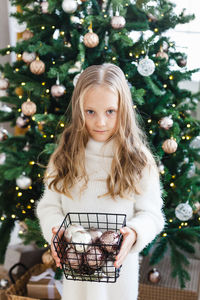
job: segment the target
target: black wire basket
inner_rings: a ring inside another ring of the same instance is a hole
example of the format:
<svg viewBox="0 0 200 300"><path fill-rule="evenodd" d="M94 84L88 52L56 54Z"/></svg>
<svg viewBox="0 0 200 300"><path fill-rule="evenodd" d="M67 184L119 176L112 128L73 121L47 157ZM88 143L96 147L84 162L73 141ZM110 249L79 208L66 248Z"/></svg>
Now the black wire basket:
<svg viewBox="0 0 200 300"><path fill-rule="evenodd" d="M71 213L73 212L67 214L56 235L54 238L53 243L62 266L66 279L71 280L114 283L119 276L121 267L117 269L113 265L115 258L119 251L122 240L122 236L120 232L120 228L126 226L126 214L92 213ZM96 237L86 242L78 241L74 242L75 234L69 237L69 233L72 227L80 226L82 227L76 231L76 236L80 237L84 235L84 239L89 237L96 236ZM94 236L90 234L95 233Z"/></svg>

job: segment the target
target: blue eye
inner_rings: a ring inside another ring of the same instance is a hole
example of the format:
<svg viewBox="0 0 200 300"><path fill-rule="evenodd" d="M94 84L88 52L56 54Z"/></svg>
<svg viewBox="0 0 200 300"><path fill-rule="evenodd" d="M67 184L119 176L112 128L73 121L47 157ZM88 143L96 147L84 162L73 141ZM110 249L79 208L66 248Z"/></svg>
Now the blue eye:
<svg viewBox="0 0 200 300"><path fill-rule="evenodd" d="M110 113L107 114L111 114L115 112L114 110L110 110L106 111Z"/></svg>
<svg viewBox="0 0 200 300"><path fill-rule="evenodd" d="M90 110L85 111L90 115L94 113L94 111Z"/></svg>

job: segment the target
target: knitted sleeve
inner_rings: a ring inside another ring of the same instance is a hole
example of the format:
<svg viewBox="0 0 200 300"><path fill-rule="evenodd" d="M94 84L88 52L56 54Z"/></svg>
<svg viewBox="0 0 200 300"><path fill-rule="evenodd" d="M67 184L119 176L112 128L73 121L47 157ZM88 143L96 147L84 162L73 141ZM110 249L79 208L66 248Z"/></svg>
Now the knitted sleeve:
<svg viewBox="0 0 200 300"><path fill-rule="evenodd" d="M44 237L49 244L51 243L52 233L52 227L61 225L64 219L64 213L62 207L61 198L61 194L51 189L49 189L47 184L46 183L45 188L43 195L39 201L36 208L36 214L39 220L41 229Z"/></svg>
<svg viewBox="0 0 200 300"><path fill-rule="evenodd" d="M165 223L165 218L162 209L163 203L160 183L159 179L159 175L157 171L154 167L146 167L143 171L142 179L141 179L140 183L142 190L142 194L134 196L136 200L134 209L135 207L134 217L127 221L127 226L128 226L136 231L137 235L137 239L136 243L132 246L131 253L140 252L163 230Z"/></svg>

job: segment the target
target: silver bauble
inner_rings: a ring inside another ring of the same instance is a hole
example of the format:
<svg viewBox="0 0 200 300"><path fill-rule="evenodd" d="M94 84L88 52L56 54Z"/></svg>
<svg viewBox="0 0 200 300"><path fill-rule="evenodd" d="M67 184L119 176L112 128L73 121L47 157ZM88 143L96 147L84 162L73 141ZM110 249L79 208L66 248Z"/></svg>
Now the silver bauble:
<svg viewBox="0 0 200 300"><path fill-rule="evenodd" d="M190 143L190 147L193 149L196 149L200 148L200 136L196 136Z"/></svg>
<svg viewBox="0 0 200 300"><path fill-rule="evenodd" d="M140 75L144 76L148 76L152 75L155 70L155 65L153 61L153 60L150 59L146 57L147 58L145 58L141 60L140 61L138 65L137 69Z"/></svg>
<svg viewBox="0 0 200 300"><path fill-rule="evenodd" d="M30 53L26 51L24 51L22 55L22 59L25 63L29 64L35 60L36 58L36 53L34 52Z"/></svg>
<svg viewBox="0 0 200 300"><path fill-rule="evenodd" d="M30 185L31 187L32 182L31 178L24 175L20 175L16 180L16 185L21 189L28 189L29 187Z"/></svg>
<svg viewBox="0 0 200 300"><path fill-rule="evenodd" d="M0 78L0 90L5 90L9 87L9 83L8 79L4 78Z"/></svg>
<svg viewBox="0 0 200 300"><path fill-rule="evenodd" d="M67 13L74 13L76 10L78 6L77 2L73 0L64 0L62 4L62 9Z"/></svg>
<svg viewBox="0 0 200 300"><path fill-rule="evenodd" d="M168 117L164 117L160 119L159 123L160 127L166 130L168 130L173 126L173 122L172 118Z"/></svg>
<svg viewBox="0 0 200 300"><path fill-rule="evenodd" d="M126 23L126 21L124 17L123 16L119 16L115 15L117 16L113 16L111 20L111 26L115 29L120 29L124 27Z"/></svg>
<svg viewBox="0 0 200 300"><path fill-rule="evenodd" d="M187 203L182 203L178 205L175 210L175 214L177 218L181 221L186 221L192 218L193 212L192 207Z"/></svg>
<svg viewBox="0 0 200 300"><path fill-rule="evenodd" d="M59 84L56 84L52 86L51 89L51 93L53 97L57 98L63 96L65 92L65 88L64 86Z"/></svg>

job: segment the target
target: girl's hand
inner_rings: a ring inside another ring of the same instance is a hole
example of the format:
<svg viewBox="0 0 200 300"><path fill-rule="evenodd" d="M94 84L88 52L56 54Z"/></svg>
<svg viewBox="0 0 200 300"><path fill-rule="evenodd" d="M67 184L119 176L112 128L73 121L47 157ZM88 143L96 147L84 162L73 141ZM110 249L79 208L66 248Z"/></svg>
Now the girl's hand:
<svg viewBox="0 0 200 300"><path fill-rule="evenodd" d="M124 227L120 229L120 233L123 235L123 241L121 246L120 251L116 257L115 259L114 266L117 268L119 268L122 264L126 257L130 251L134 243L136 242L137 238L137 232L132 229L128 227Z"/></svg>
<svg viewBox="0 0 200 300"><path fill-rule="evenodd" d="M58 256L53 243L53 240L56 234L59 229L59 227L53 227L52 230L53 235L51 241L51 252L52 256L54 259L56 263L56 266L60 268L61 270L62 268L60 261L60 258ZM63 231L61 227L61 229L59 233L59 237L60 239L64 231L64 229L63 227ZM59 251L59 248L58 249Z"/></svg>

